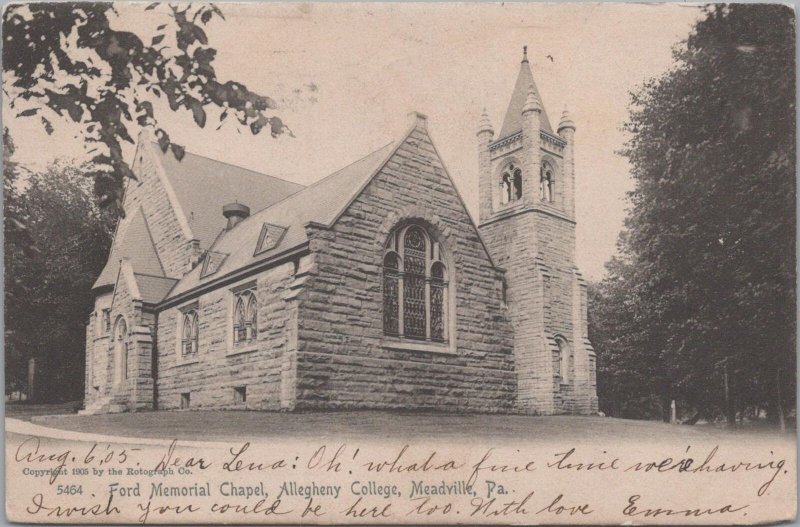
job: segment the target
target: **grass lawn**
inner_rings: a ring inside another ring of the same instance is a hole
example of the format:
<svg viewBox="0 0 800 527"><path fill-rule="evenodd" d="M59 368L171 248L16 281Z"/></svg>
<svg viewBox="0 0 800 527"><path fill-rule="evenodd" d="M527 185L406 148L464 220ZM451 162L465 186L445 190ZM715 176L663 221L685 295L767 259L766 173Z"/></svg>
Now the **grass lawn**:
<svg viewBox="0 0 800 527"><path fill-rule="evenodd" d="M731 431L710 426L682 426L649 421L639 421L591 416L536 416L472 414L468 415L379 411L358 411L285 413L250 411L160 411L86 416L68 415L39 416L32 419L35 424L67 430L117 436L215 441L248 438L258 439L279 438L355 439L360 438L403 440L419 439L472 441L514 439L549 441L591 442L612 439L639 442L672 440L677 441L709 441L750 437L754 434L765 436L779 433L773 429L765 430ZM793 440L795 435L785 434L785 440Z"/></svg>

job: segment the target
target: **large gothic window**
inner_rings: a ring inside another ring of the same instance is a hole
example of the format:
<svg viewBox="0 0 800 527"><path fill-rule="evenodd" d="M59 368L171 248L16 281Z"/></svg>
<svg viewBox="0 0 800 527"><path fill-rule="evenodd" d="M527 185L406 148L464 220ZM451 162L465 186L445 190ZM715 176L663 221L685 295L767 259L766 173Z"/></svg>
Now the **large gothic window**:
<svg viewBox="0 0 800 527"><path fill-rule="evenodd" d="M522 172L520 168L511 162L503 171L500 182L501 192L500 200L501 204L504 204L521 199L522 195Z"/></svg>
<svg viewBox="0 0 800 527"><path fill-rule="evenodd" d="M448 338L448 279L441 246L419 225L411 225L398 229L392 233L386 243L383 262L383 327L386 335L417 340L425 340L437 342L446 342Z"/></svg>
<svg viewBox="0 0 800 527"><path fill-rule="evenodd" d="M554 171L551 165L546 161L541 164L540 183L540 197L542 201L552 202L554 199L554 188L555 180Z"/></svg>

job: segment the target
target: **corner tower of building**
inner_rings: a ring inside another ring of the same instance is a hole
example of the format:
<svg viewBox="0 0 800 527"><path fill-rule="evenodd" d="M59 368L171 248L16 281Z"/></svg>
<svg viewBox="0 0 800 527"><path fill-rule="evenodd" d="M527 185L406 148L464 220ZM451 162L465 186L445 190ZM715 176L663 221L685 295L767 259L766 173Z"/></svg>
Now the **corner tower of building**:
<svg viewBox="0 0 800 527"><path fill-rule="evenodd" d="M597 411L595 355L588 338L586 285L575 264L575 168L574 159L575 125L565 110L555 134L532 73L525 46L520 68L504 120L497 137L485 110L478 127L479 167L480 231L496 263L505 270L508 307L514 331L514 349L517 378L517 408L520 412L542 414L565 413L589 413Z"/></svg>

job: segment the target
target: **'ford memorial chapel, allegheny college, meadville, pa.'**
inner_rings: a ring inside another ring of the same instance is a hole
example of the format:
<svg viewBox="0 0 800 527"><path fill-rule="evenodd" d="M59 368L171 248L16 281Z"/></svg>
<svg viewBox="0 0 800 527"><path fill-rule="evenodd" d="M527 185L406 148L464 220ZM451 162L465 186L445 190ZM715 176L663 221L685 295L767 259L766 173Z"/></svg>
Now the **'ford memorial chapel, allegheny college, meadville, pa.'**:
<svg viewBox="0 0 800 527"><path fill-rule="evenodd" d="M107 263L93 287L95 305L86 328L85 413L187 408L284 410L399 409L540 414L597 412L595 355L587 336L587 290L575 263L574 123L566 112L553 128L525 55L501 128L496 134L485 112L477 126L479 181L479 223L474 224L428 133L425 115L413 113L411 127L403 137L307 187L189 153L179 161L142 132L132 162L137 179L127 181L123 199L125 214L117 226Z"/></svg>

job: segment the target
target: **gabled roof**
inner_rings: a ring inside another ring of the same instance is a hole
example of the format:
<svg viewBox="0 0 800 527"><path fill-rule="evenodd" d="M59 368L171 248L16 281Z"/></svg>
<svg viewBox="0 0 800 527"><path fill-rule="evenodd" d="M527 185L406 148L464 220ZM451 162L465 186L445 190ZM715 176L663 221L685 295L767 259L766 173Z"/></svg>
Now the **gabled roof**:
<svg viewBox="0 0 800 527"><path fill-rule="evenodd" d="M522 112L530 87L533 86L533 91L541 102L542 100L541 96L535 82L526 56L522 61L517 79L505 117L499 134L496 139L502 139L512 135L518 132L522 129ZM541 125L541 129L551 134L554 134L544 105L542 102Z"/></svg>
<svg viewBox="0 0 800 527"><path fill-rule="evenodd" d="M374 175L378 172L393 153L399 143L390 143L359 160L301 190L242 221L232 230L223 232L212 247L214 252L228 255L213 274L201 277L202 266L198 266L184 277L169 294L173 296L190 290L204 282L218 278L252 263L263 260L301 245L307 241L305 225L310 222L331 225ZM256 247L265 225L285 229L276 245L256 255Z"/></svg>
<svg viewBox="0 0 800 527"><path fill-rule="evenodd" d="M199 239L201 248L206 249L211 247L226 225L226 221L222 215L222 206L237 201L248 206L253 211L259 211L304 188L303 185L239 167L189 152L179 162L169 150L165 154L155 142L151 149L157 157L173 190L194 237Z"/></svg>
<svg viewBox="0 0 800 527"><path fill-rule="evenodd" d="M138 286L142 302L150 304L156 304L163 300L178 280L171 278L154 276L138 273L133 273Z"/></svg>
<svg viewBox="0 0 800 527"><path fill-rule="evenodd" d="M164 276L164 271L154 245L144 214L140 207L130 218L122 221L128 221L126 228L120 229L123 234L115 241L105 267L96 281L93 288L114 284L118 275L120 260L124 258L129 259L135 272L156 276Z"/></svg>

